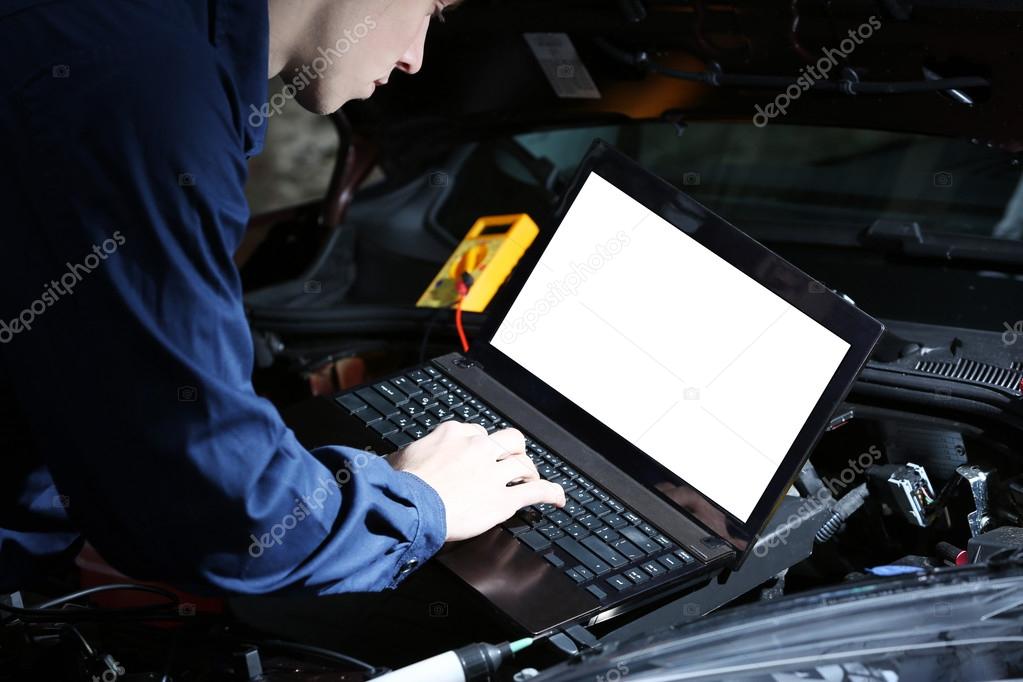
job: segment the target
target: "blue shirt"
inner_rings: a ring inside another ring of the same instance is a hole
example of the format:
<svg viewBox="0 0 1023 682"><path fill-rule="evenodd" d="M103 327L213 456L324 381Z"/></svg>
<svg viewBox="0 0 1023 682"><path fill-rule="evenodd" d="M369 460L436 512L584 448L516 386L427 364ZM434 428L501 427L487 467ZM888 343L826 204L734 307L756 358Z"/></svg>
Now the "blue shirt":
<svg viewBox="0 0 1023 682"><path fill-rule="evenodd" d="M251 381L253 350L233 256L250 217L244 195L248 157L260 150L264 132L251 112L267 101L268 27L266 0L0 0L0 137L4 148L0 172L0 439L0 589L12 589L43 560L74 549L81 534L116 568L138 579L158 579L203 592L255 594L295 588L314 593L379 590L392 587L439 549L446 535L444 505L434 489L412 474L394 471L384 460L344 446L304 450L270 403L255 394Z"/></svg>

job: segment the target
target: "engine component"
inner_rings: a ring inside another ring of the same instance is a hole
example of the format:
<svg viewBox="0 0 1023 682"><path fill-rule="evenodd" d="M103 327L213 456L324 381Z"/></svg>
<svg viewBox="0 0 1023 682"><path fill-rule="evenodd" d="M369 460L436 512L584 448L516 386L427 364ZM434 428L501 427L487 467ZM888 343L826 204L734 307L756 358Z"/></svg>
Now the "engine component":
<svg viewBox="0 0 1023 682"><path fill-rule="evenodd" d="M835 504L833 512L831 516L816 533L816 541L820 543L827 542L839 532L848 518L862 506L869 493L865 483L859 485L844 496Z"/></svg>
<svg viewBox="0 0 1023 682"><path fill-rule="evenodd" d="M1008 526L1001 527L979 535L970 539L967 548L971 563L983 563L995 555L1006 550L1013 550L1018 551L1023 548L1023 528Z"/></svg>
<svg viewBox="0 0 1023 682"><path fill-rule="evenodd" d="M925 527L929 524L928 507L935 502L935 492L925 469L913 462L900 465L875 466L867 472L868 482L871 492L890 507L899 510L907 521L919 527Z"/></svg>
<svg viewBox="0 0 1023 682"><path fill-rule="evenodd" d="M964 478L970 485L971 492L973 496L975 505L975 511L969 513L967 517L972 536L977 537L987 528L991 521L989 510L988 480L994 470L984 470L977 466L967 465L956 468L956 472Z"/></svg>

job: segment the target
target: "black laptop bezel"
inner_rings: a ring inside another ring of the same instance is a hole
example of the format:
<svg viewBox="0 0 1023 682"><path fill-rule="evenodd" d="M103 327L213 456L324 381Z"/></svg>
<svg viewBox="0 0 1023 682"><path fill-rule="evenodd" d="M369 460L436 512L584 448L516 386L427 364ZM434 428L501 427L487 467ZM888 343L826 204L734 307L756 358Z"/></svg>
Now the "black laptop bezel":
<svg viewBox="0 0 1023 682"><path fill-rule="evenodd" d="M558 226L592 172L600 176L740 270L771 291L846 341L850 347L748 519L743 521L694 488L711 506L696 505L683 508L653 486L666 481L679 485L690 485L493 346L491 342L516 298L555 233L554 227L543 229L489 307L487 322L469 353L491 375L667 502L700 522L708 530L721 526L721 514L725 516L730 537L715 533L742 553L747 553L797 475L837 407L845 397L883 332L883 324L854 306L705 207L601 140L596 140L580 166L570 190L555 218Z"/></svg>

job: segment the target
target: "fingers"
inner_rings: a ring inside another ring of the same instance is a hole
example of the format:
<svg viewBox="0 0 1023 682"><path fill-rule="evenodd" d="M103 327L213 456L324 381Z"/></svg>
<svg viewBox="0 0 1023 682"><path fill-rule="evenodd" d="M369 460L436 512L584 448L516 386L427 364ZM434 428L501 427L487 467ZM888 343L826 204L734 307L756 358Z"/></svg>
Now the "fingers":
<svg viewBox="0 0 1023 682"><path fill-rule="evenodd" d="M535 480L507 488L507 493L511 498L516 509L537 504L546 503L561 507L565 505L565 494L561 486L546 480Z"/></svg>
<svg viewBox="0 0 1023 682"><path fill-rule="evenodd" d="M504 485L515 482L538 480L540 476L535 466L528 456L522 454L518 454L507 457L496 464L500 483Z"/></svg>
<svg viewBox="0 0 1023 682"><path fill-rule="evenodd" d="M515 429L504 429L490 434L490 441L501 450L497 459L502 460L515 455L525 454L525 439L522 433Z"/></svg>

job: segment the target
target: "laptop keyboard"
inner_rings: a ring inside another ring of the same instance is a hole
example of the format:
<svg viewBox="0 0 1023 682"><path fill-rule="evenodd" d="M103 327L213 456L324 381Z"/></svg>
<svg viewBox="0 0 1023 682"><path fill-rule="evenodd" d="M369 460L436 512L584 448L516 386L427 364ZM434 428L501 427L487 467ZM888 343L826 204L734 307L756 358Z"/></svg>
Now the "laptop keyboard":
<svg viewBox="0 0 1023 682"><path fill-rule="evenodd" d="M658 529L602 489L585 474L527 435L526 452L543 478L561 485L567 495L564 509L546 503L522 509L502 527L598 599L665 579L699 563ZM489 433L515 426L437 368L428 365L335 397L335 401L398 449L423 437L446 420L481 424Z"/></svg>

